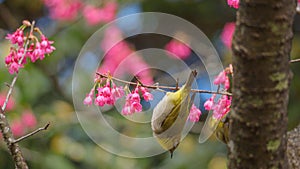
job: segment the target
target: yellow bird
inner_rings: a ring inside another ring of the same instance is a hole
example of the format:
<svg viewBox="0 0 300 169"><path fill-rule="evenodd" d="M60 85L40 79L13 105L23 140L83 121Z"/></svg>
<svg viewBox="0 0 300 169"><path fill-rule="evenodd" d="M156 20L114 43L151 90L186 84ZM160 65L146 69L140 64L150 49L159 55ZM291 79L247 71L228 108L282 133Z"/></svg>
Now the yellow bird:
<svg viewBox="0 0 300 169"><path fill-rule="evenodd" d="M195 92L190 98L191 87L197 73L194 69L190 74L185 84L178 91L174 92L167 92L163 98L156 106L153 111L152 119L151 121L151 125L153 132L154 137L156 138L158 142L163 148L171 153L171 158L172 158L174 150L177 148L181 140L181 135L189 114L191 106L193 103L195 96Z"/></svg>

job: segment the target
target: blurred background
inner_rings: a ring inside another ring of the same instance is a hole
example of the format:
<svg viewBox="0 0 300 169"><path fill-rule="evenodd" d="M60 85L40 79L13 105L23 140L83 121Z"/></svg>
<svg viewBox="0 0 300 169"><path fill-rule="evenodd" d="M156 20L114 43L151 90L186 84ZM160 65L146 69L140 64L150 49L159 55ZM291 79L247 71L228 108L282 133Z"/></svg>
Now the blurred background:
<svg viewBox="0 0 300 169"><path fill-rule="evenodd" d="M49 129L19 143L31 169L51 169L55 168L62 169L129 169L133 168L144 169L191 169L195 168L208 169L225 169L227 161L226 156L226 146L213 137L203 144L198 144L198 138L201 126L205 120L206 114L202 105L211 95L201 95L200 109L204 112L200 120L194 127L175 152L173 160L167 152L156 156L145 158L126 158L109 153L94 143L84 131L79 123L73 106L72 93L72 75L75 63L81 49L90 36L105 24L116 18L139 12L161 12L176 15L189 21L201 29L210 40L220 56L224 67L228 66L231 62L230 37L234 29L231 22L234 22L236 9L228 7L225 0L129 0L112 1L108 0L99 1L67 0L0 0L0 55L1 59L0 66L0 103L3 104L8 88L5 84L11 82L13 76L9 74L3 59L9 54L10 43L5 38L6 34L14 32L21 24L23 20L35 20L36 24L49 39L54 41L55 52L42 61L38 61L34 64L28 64L21 71L11 99L7 108L7 115L13 131L17 137L29 132L50 122L51 125ZM124 39L125 46L131 51L149 48L159 48L173 51L167 47L172 41L170 37L151 35L135 36ZM289 109L289 129L294 128L300 121L299 103L300 97L300 63L295 63L291 65L294 76L291 86ZM150 124L146 125L142 129L126 125L126 120L114 109L108 109L107 116L114 119L114 126L124 133L130 134L135 133L144 133L143 129L147 130L146 134L151 135ZM291 59L300 58L300 15L296 15L294 26L294 38ZM0 144L0 169L14 168L12 160L1 137ZM196 63L194 53L187 51L183 47L182 51L177 51L178 57L188 64ZM144 80L150 83L159 81L159 72L149 72ZM204 73L197 81L206 89L210 90L210 83ZM113 72L114 68L107 66L111 63L107 59L102 63L103 67L100 71L106 68ZM122 34L132 28L127 26L119 26L118 31ZM176 79L170 79L165 81L165 85L175 85ZM93 82L88 80L86 83L91 87ZM147 65L146 61L140 60L142 64ZM147 107L147 102L142 105ZM95 131L100 133L104 131Z"/></svg>

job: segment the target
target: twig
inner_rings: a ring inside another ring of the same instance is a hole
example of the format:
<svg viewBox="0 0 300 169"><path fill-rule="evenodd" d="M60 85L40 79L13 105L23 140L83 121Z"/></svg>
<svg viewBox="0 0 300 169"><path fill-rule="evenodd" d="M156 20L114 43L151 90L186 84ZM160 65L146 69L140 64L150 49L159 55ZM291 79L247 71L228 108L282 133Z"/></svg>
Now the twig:
<svg viewBox="0 0 300 169"><path fill-rule="evenodd" d="M201 90L196 89L192 89L191 92L200 93L201 93L218 94L232 96L232 94L228 92L217 91ZM137 85L137 83L133 82L127 81L110 76L110 77L104 74L102 74L98 72L95 73L98 75L102 78L110 78L116 81L130 85ZM178 87L161 86L150 85L140 84L144 87L152 89L161 89L172 90L177 91L178 89Z"/></svg>
<svg viewBox="0 0 300 169"><path fill-rule="evenodd" d="M47 130L48 126L49 128L50 123L48 122L45 126L37 129L32 132L25 135L13 141L13 143L17 143L29 137L34 135L43 130Z"/></svg>
<svg viewBox="0 0 300 169"><path fill-rule="evenodd" d="M300 62L300 59L293 59L295 60L290 60L290 63L293 63Z"/></svg>
<svg viewBox="0 0 300 169"><path fill-rule="evenodd" d="M6 107L8 103L8 101L11 95L15 84L18 78L18 71L15 76L12 81L12 82L9 86L9 90L6 97L5 101L1 109L2 109L2 112L5 112ZM21 58L18 62L18 64L21 64L25 58L25 57L29 44L30 41L28 39L25 44L24 51L24 53ZM30 33L31 32L32 34L35 25L35 21L32 22Z"/></svg>
<svg viewBox="0 0 300 169"><path fill-rule="evenodd" d="M4 139L5 143L6 143L10 153L12 156L14 160L16 168L21 169L28 169L28 166L25 160L19 147L19 146L15 140L9 124L5 115L4 114L9 99L12 94L13 89L16 82L18 78L18 73L16 73L10 85L8 85L9 87L9 89L2 107L0 109L0 129ZM27 40L24 47L24 53L18 63L21 64L25 58L26 53L29 45L29 39L27 39ZM34 21L31 26L31 31L33 30L34 26Z"/></svg>

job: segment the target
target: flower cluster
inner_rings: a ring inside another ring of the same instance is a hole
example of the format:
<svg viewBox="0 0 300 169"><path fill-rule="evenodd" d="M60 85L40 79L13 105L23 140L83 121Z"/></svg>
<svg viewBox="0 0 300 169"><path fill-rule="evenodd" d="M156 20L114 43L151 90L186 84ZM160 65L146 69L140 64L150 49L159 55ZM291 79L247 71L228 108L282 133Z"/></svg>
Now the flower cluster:
<svg viewBox="0 0 300 169"><path fill-rule="evenodd" d="M207 110L212 110L213 112L213 118L219 120L223 118L230 110L231 103L232 97L230 96L224 95L222 96L215 102L216 95L214 93L211 98L207 100L204 104L204 108ZM215 85L221 85L223 86L225 91L228 91L230 87L230 83L229 78L228 76L233 75L232 67L230 64L230 66L221 72L219 74L215 79L214 82Z"/></svg>
<svg viewBox="0 0 300 169"><path fill-rule="evenodd" d="M46 57L44 56L52 53L55 49L56 48L52 46L53 42L54 41L49 41L42 33L38 28L33 28L34 25L27 21L23 21L23 25L13 33L6 36L6 40L7 39L11 42L12 46L10 49L10 51L9 55L5 57L5 62L8 67L10 75L11 74L18 73L19 69L24 67L25 66L23 65L27 63L27 58L30 58L31 62L34 62L39 59L42 60ZM30 28L30 32L25 37L24 32L26 28ZM38 32L40 36L39 35L40 39L36 36L35 36L34 32Z"/></svg>
<svg viewBox="0 0 300 169"><path fill-rule="evenodd" d="M96 87L93 87L84 100L84 104L87 105L92 105L94 96L95 95L96 97L94 100L94 104L101 107L105 105L113 105L115 102L117 100L123 96L124 96L124 91L122 87L117 87L111 79L107 79L105 84L104 85L100 82L102 82L102 79L97 79L96 82L95 86L98 86L95 94L95 88Z"/></svg>
<svg viewBox="0 0 300 169"><path fill-rule="evenodd" d="M153 95L150 93L149 93L147 89L143 87L138 85L131 93L126 96L126 101L124 106L122 110L122 114L125 115L130 115L136 112L141 112L142 110L142 106L140 102L141 100L139 92L140 91L145 101L148 101L153 100Z"/></svg>
<svg viewBox="0 0 300 169"><path fill-rule="evenodd" d="M76 19L78 12L82 6L83 5L81 1L79 0L71 0L73 1L67 0L43 0L44 4L49 8L50 17L53 19L66 21L70 21Z"/></svg>
<svg viewBox="0 0 300 169"><path fill-rule="evenodd" d="M67 21L73 21L78 18L79 11L82 11L82 14L84 18L89 25L95 25L101 23L106 23L112 21L115 17L116 12L117 8L117 3L113 1L110 1L106 3L103 3L102 7L95 7L97 6L91 4L87 4L86 1L78 0L43 0L44 4L48 7L50 15L51 18L56 20Z"/></svg>
<svg viewBox="0 0 300 169"><path fill-rule="evenodd" d="M193 122L198 122L200 119L201 114L202 114L200 110L201 109L199 109L193 104L190 110L190 113L188 119Z"/></svg>
<svg viewBox="0 0 300 169"><path fill-rule="evenodd" d="M239 9L239 0L227 0L227 2L229 6L237 9L238 7Z"/></svg>
<svg viewBox="0 0 300 169"><path fill-rule="evenodd" d="M191 49L188 46L181 42L175 39L172 39L167 45L166 43L165 49L170 52L172 57L183 59L187 58L191 53Z"/></svg>
<svg viewBox="0 0 300 169"><path fill-rule="evenodd" d="M117 4L114 2L108 2L101 8L96 7L92 5L86 5L83 10L83 15L89 25L95 25L101 23L101 22L106 23L111 21L115 18L115 14L117 9Z"/></svg>
<svg viewBox="0 0 300 169"><path fill-rule="evenodd" d="M86 105L92 105L94 99L94 104L101 107L105 105L111 105L115 104L115 101L119 99L125 95L125 94L124 90L122 86L118 87L115 84L111 78L107 78L106 81L101 78L97 75L96 74L95 81L95 85L86 96L83 102ZM127 94L125 104L123 108L121 113L124 115L130 115L136 112L141 112L142 110L141 100L140 93L141 95L145 101L148 101L153 100L153 95L144 87L139 84L138 83L136 87L132 92L128 91ZM95 90L95 86L97 86L96 92ZM105 81L105 84L103 84L103 81Z"/></svg>

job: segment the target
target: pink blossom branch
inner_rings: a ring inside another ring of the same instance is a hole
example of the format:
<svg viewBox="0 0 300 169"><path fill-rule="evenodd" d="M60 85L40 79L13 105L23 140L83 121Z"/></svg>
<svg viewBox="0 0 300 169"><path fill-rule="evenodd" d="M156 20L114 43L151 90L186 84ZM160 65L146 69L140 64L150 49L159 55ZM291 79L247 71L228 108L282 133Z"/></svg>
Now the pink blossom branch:
<svg viewBox="0 0 300 169"><path fill-rule="evenodd" d="M28 169L27 163L26 162L22 154L21 150L19 146L15 140L9 124L5 115L4 114L9 99L12 94L13 89L18 78L18 74L17 72L9 86L9 89L4 103L0 110L0 129L3 136L4 140L7 145L10 152L14 160L16 168L21 169ZM24 51L24 53L18 63L21 64L24 58L25 58L26 52L28 48L29 44L29 40L27 40L25 44ZM34 26L34 21L31 28L31 32L32 31Z"/></svg>
<svg viewBox="0 0 300 169"><path fill-rule="evenodd" d="M135 85L139 84L144 87L151 89L161 89L174 90L174 91L178 90L178 86L176 87L165 86L149 85L142 84L139 80L137 80L138 82L139 83L127 81L113 77L108 77L110 76L97 72L96 73L96 74L103 78L110 78L116 81L126 84L131 85ZM228 92L215 91L203 90L193 89L190 91L197 93L203 93L216 94L232 96L232 94Z"/></svg>
<svg viewBox="0 0 300 169"><path fill-rule="evenodd" d="M47 130L50 125L50 123L48 123L43 127L41 127L37 129L32 132L25 135L13 141L13 143L17 143L23 140L36 134L41 131L46 130Z"/></svg>

